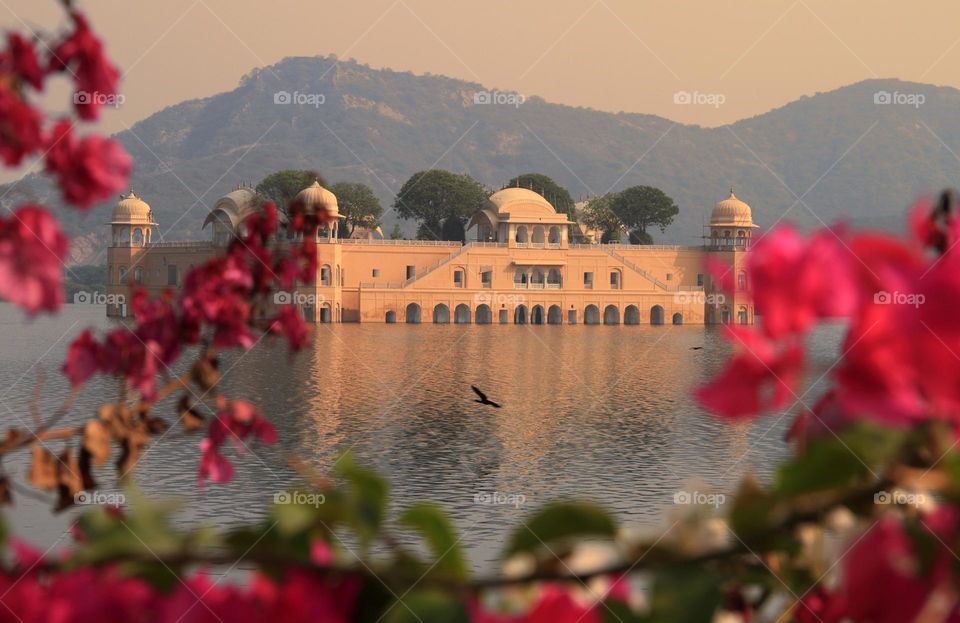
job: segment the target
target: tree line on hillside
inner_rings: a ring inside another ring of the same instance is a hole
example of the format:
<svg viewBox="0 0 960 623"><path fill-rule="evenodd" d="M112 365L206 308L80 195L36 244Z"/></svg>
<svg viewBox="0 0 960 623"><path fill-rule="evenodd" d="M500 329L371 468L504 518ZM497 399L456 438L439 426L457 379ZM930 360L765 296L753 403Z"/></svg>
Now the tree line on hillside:
<svg viewBox="0 0 960 623"><path fill-rule="evenodd" d="M540 173L527 173L512 178L503 187L519 187L531 189L545 197L556 209L582 226L572 237L581 237L591 242L619 242L624 234L632 244L652 244L651 230L655 228L663 232L679 212L674 200L658 188L647 186L634 186L621 191L607 193L588 201L579 209L568 191L548 176ZM391 206L402 219L417 222L416 238L422 240L465 241L467 224L472 215L483 206L492 191L468 174L435 169L414 173L401 187ZM372 230L380 226L384 211L379 199L366 184L354 182L338 182L328 186L317 173L307 170L289 169L275 172L265 177L256 187L256 191L283 209L300 191L317 181L336 195L341 213L341 237L349 237L359 228ZM389 234L390 239L403 239L403 233L398 223Z"/></svg>

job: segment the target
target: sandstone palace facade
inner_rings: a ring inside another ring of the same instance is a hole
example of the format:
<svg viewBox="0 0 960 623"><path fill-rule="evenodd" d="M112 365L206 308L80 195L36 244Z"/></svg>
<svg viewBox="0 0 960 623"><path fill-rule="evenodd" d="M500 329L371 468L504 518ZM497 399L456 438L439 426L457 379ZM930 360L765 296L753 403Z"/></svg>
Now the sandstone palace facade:
<svg viewBox="0 0 960 623"><path fill-rule="evenodd" d="M337 224L317 235L318 272L315 283L277 296L275 304L295 304L307 320L323 323L355 322L501 324L753 324L754 310L746 295L745 273L740 269L754 229L750 207L732 194L714 206L703 246L600 244L572 242L584 230L535 191L508 187L493 194L467 224L468 243L382 239L378 229L350 239L340 239ZM108 294L129 296L130 288L139 287L156 294L168 288L177 290L188 270L221 251L262 203L251 188L241 187L219 199L202 225L211 230L208 241L169 242L155 240L157 225L148 204L131 192L115 205L111 222L112 236L108 256ZM736 290L722 293L703 267L709 255L732 267ZM337 199L317 182L297 196L307 205L321 206L338 216ZM107 315L123 316L129 313L125 305L109 305Z"/></svg>

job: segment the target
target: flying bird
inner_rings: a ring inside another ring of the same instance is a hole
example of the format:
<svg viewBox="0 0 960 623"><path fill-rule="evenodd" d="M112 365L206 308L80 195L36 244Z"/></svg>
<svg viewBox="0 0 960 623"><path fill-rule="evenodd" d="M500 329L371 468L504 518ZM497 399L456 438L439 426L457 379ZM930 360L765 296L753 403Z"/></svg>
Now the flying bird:
<svg viewBox="0 0 960 623"><path fill-rule="evenodd" d="M482 404L491 406L495 408L501 408L501 405L493 401L489 400L485 393L475 386L471 385L472 390L476 393L479 398L475 402Z"/></svg>

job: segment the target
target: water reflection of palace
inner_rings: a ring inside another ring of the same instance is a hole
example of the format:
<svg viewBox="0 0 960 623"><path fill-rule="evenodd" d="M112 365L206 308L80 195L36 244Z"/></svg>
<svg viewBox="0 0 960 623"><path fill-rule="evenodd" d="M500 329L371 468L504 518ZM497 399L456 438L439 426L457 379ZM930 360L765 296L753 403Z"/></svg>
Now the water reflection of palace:
<svg viewBox="0 0 960 623"><path fill-rule="evenodd" d="M347 239L340 238L338 198L315 182L297 196L312 209L324 208L337 217L333 225L316 235L319 265L316 283L282 295L276 303L297 305L307 319L319 323L350 322L493 324L674 324L753 323L754 310L745 295L746 278L741 266L754 229L750 207L732 193L714 206L703 246L604 244L577 242L590 239L588 228L556 210L543 196L524 188L506 188L494 193L467 224L468 242L384 240L380 231L359 228ZM241 187L220 198L202 225L213 229L210 241L158 242L152 238L157 225L148 204L131 192L116 204L111 222L112 237L108 255L108 293L122 294L135 285L155 292L180 286L185 272L222 250L244 227L244 222L263 202L250 187ZM731 265L736 276L736 292L723 294L702 267L708 255ZM110 305L107 315L127 315L125 305Z"/></svg>

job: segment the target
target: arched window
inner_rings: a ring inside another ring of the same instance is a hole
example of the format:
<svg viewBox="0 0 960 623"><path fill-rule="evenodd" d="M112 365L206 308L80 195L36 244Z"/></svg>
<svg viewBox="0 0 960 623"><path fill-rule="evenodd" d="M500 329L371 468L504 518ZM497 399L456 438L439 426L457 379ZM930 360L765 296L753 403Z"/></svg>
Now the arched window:
<svg viewBox="0 0 960 623"><path fill-rule="evenodd" d="M141 267L136 267L134 274L134 280L136 284L143 284L143 271Z"/></svg>
<svg viewBox="0 0 960 623"><path fill-rule="evenodd" d="M551 268L548 272L547 277L547 286L550 287L560 288L562 279L559 269L555 268Z"/></svg>
<svg viewBox="0 0 960 623"><path fill-rule="evenodd" d="M481 304L476 308L475 315L475 320L476 324L492 324L492 311L488 304Z"/></svg>
<svg viewBox="0 0 960 623"><path fill-rule="evenodd" d="M514 324L523 325L527 324L527 309L525 305L521 304L515 308L514 319Z"/></svg>
<svg viewBox="0 0 960 623"><path fill-rule="evenodd" d="M548 310L547 317L547 323L551 325L558 325L562 324L562 313L560 307L556 305L551 305Z"/></svg>
<svg viewBox="0 0 960 623"><path fill-rule="evenodd" d="M406 306L406 323L411 324L419 324L421 321L421 306L415 303L411 303Z"/></svg>
<svg viewBox="0 0 960 623"><path fill-rule="evenodd" d="M514 281L516 287L526 288L528 282L528 278L525 269L522 267L518 267L515 272Z"/></svg>
<svg viewBox="0 0 960 623"><path fill-rule="evenodd" d="M471 309L465 304L460 304L456 306L454 313L454 323L459 324L470 324L471 320Z"/></svg>
<svg viewBox="0 0 960 623"><path fill-rule="evenodd" d="M519 245L525 245L528 241L528 234L526 226L522 225L519 225L516 230L515 241Z"/></svg>
<svg viewBox="0 0 960 623"><path fill-rule="evenodd" d="M532 239L533 245L542 247L544 243L544 230L543 226L538 225L533 227L533 232Z"/></svg>
<svg viewBox="0 0 960 623"><path fill-rule="evenodd" d="M320 272L320 276L321 286L331 286L331 269L329 265L322 265Z"/></svg>
<svg viewBox="0 0 960 623"><path fill-rule="evenodd" d="M747 287L747 276L745 271L741 271L738 273L737 286L739 290L745 290Z"/></svg>
<svg viewBox="0 0 960 623"><path fill-rule="evenodd" d="M449 309L446 305L441 303L434 307L433 316L433 322L436 324L448 324L450 321L450 313Z"/></svg>
<svg viewBox="0 0 960 623"><path fill-rule="evenodd" d="M605 325L619 325L620 321L620 317L619 310L615 305L608 305L604 310L604 316L603 320Z"/></svg>
<svg viewBox="0 0 960 623"><path fill-rule="evenodd" d="M748 314L746 306L740 306L738 313L738 323L742 325L748 324Z"/></svg>
<svg viewBox="0 0 960 623"><path fill-rule="evenodd" d="M595 325L600 324L600 317L599 308L595 305L590 304L586 307L584 311L584 324L589 325Z"/></svg>
<svg viewBox="0 0 960 623"><path fill-rule="evenodd" d="M544 325L544 311L542 305L535 305L531 310L530 319L530 323L534 325Z"/></svg>
<svg viewBox="0 0 960 623"><path fill-rule="evenodd" d="M535 267L532 272L530 281L531 285L542 287L544 283L544 275L541 269Z"/></svg>
<svg viewBox="0 0 960 623"><path fill-rule="evenodd" d="M650 325L660 325L664 324L664 310L660 305L656 305L651 308L650 313Z"/></svg>
<svg viewBox="0 0 960 623"><path fill-rule="evenodd" d="M559 245L561 241L561 234L559 226L551 226L549 230L548 237L548 243L552 245Z"/></svg>

